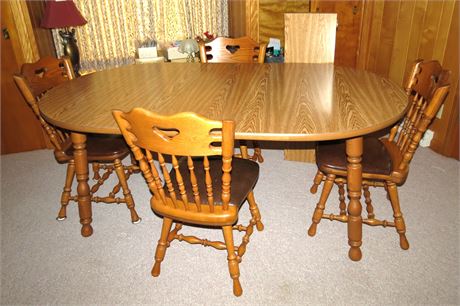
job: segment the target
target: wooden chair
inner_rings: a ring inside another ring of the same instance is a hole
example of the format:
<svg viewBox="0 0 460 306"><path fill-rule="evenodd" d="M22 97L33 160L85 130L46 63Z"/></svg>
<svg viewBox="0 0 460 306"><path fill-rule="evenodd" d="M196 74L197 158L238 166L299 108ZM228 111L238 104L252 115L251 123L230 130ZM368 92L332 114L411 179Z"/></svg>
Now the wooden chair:
<svg viewBox="0 0 460 306"><path fill-rule="evenodd" d="M200 49L200 59L202 63L264 63L266 47L266 43L258 44L249 37L245 36L246 37L234 38L219 37L207 43L201 41L199 45Z"/></svg>
<svg viewBox="0 0 460 306"><path fill-rule="evenodd" d="M246 36L244 37L234 38L219 37L205 44L202 40L199 44L200 52L200 59L202 63L258 63L263 64L265 59L265 55L267 44L263 43L259 44L250 38ZM260 147L258 146L257 142L253 141L254 149L254 154L248 157L255 161L263 162L263 158ZM240 141L240 148L242 152L242 155L247 155L247 145L245 141Z"/></svg>
<svg viewBox="0 0 460 306"><path fill-rule="evenodd" d="M363 144L362 169L362 183L368 217L362 222L372 226L395 227L400 237L400 247L405 250L409 249L409 244L405 235L406 229L400 206L397 187L403 185L407 178L409 171L409 164L425 131L442 104L449 90L448 82L450 71L443 70L438 61L417 61L414 65L406 88L409 98L410 106L406 115L401 122L392 128L388 138L365 138ZM317 225L322 218L344 222L349 221L346 209L344 187L347 182L347 161L344 142L331 142L317 145L316 152L318 171L314 179L314 183L310 190L312 193L316 193L318 185L324 180L324 185L320 199L315 209L312 219L312 224L307 232L311 236L315 236ZM384 187L393 210L394 222L377 219L374 213L369 190L369 186L378 187ZM334 183L338 185L340 215L324 214L325 205Z"/></svg>
<svg viewBox="0 0 460 306"><path fill-rule="evenodd" d="M175 239L193 244L200 244L222 250L227 250L230 275L233 280L233 291L236 296L243 294L239 279L239 264L248 244L254 225L260 231L264 230L253 192L260 171L257 163L247 159L233 158L234 138L234 121L212 121L192 113L182 113L167 117L158 115L141 108L136 108L127 113L115 110L113 114L144 175L152 195L151 204L152 210L163 217L163 225L155 256L155 262L151 274L156 277L160 275L160 265L171 242ZM185 236L178 233L184 224L222 228L225 242L202 239L192 236ZM236 225L239 209L247 198L252 217L248 226ZM241 244L238 247L234 246L232 230L245 231ZM173 168L169 172L165 160L170 160ZM175 228L171 231L172 222L176 222Z"/></svg>
<svg viewBox="0 0 460 306"><path fill-rule="evenodd" d="M48 90L62 83L75 78L69 58L58 59L51 57L45 57L34 63L29 63L22 65L21 72L13 76L18 87L39 121L54 148L54 154L58 163L67 163L67 172L64 187L61 198L61 207L56 220L66 220L66 208L70 201L77 201L77 195L71 195L72 184L75 176L75 163L73 159L73 147L69 134L65 131L56 128L46 122L40 114L39 106L40 100ZM95 182L90 189L91 200L95 202L114 203L114 204L125 203L130 211L132 223L137 223L141 221L135 209L135 204L127 184L127 180L132 173L140 171L136 165L124 166L120 161L130 154L129 148L121 136L103 135L87 135L87 157L92 166L94 174L93 178ZM114 170L119 180L108 196L100 197L95 194L109 177ZM121 188L123 192L123 197L115 197Z"/></svg>
<svg viewBox="0 0 460 306"><path fill-rule="evenodd" d="M285 63L334 63L337 22L337 14L333 13L284 13L285 29ZM303 143L298 143L292 142L287 144L287 149L284 150L284 158L287 160L307 162L315 162L315 142Z"/></svg>

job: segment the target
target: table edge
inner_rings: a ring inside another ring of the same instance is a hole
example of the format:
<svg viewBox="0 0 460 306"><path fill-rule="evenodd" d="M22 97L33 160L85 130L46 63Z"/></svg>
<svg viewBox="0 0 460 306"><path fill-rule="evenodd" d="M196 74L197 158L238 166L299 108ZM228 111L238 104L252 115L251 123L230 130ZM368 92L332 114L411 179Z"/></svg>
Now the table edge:
<svg viewBox="0 0 460 306"><path fill-rule="evenodd" d="M344 139L352 138L361 136L375 132L386 128L395 123L402 118L407 111L410 104L408 103L404 111L396 116L389 119L374 126L361 129L338 133L293 134L263 133L235 132L235 139L240 140L276 141L291 141L295 142L310 141L320 141ZM79 127L75 128L75 126L60 122L48 117L44 113L40 111L41 114L45 120L53 125L71 132L74 132L86 134L106 134L117 135L121 134L120 129L107 129L103 128L93 129L83 128Z"/></svg>

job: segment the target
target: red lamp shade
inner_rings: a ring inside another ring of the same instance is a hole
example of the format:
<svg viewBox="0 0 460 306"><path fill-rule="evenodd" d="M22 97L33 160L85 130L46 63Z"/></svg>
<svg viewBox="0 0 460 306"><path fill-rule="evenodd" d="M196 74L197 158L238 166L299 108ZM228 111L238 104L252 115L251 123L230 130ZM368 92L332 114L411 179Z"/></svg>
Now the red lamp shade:
<svg viewBox="0 0 460 306"><path fill-rule="evenodd" d="M68 1L67 0L63 1L46 1L46 5L44 15L41 23L41 27L46 28L64 28L74 26L80 26L86 24L87 22L81 14L72 0Z"/></svg>

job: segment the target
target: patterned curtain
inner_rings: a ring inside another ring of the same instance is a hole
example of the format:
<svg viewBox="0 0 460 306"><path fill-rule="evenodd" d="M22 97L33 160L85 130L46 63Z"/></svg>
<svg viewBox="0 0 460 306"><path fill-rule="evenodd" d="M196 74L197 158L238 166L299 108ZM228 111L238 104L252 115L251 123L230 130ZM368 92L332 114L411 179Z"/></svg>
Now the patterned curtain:
<svg viewBox="0 0 460 306"><path fill-rule="evenodd" d="M155 39L161 48L176 40L200 36L207 31L219 36L228 36L228 11L227 0L73 0L88 23L86 25L76 28L76 37L80 52L81 72L99 70L134 63L135 55L138 42ZM61 40L57 30L52 30L58 56L62 56Z"/></svg>

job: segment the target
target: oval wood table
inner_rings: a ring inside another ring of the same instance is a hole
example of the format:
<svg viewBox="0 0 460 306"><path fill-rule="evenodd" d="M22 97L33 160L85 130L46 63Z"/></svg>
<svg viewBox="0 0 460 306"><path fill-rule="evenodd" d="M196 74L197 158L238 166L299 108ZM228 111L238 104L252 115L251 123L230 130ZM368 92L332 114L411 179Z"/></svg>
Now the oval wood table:
<svg viewBox="0 0 460 306"><path fill-rule="evenodd" d="M402 88L389 80L369 72L325 64L219 64L166 63L160 64L131 65L95 73L70 81L50 90L40 102L41 113L46 120L59 127L71 131L75 154L78 200L82 236L89 236L93 233L91 206L88 183L88 169L85 145L86 133L121 134L111 114L112 109L128 111L135 107L142 107L164 115L187 111L192 111L215 120L230 119L236 122L236 139L246 140L293 141L317 141L337 139L346 139L346 151L348 159L348 192L350 200L348 207L348 235L350 248L349 257L356 261L361 259L362 230L361 205L361 174L362 136L387 127L396 122L403 116L408 105L406 95Z"/></svg>

